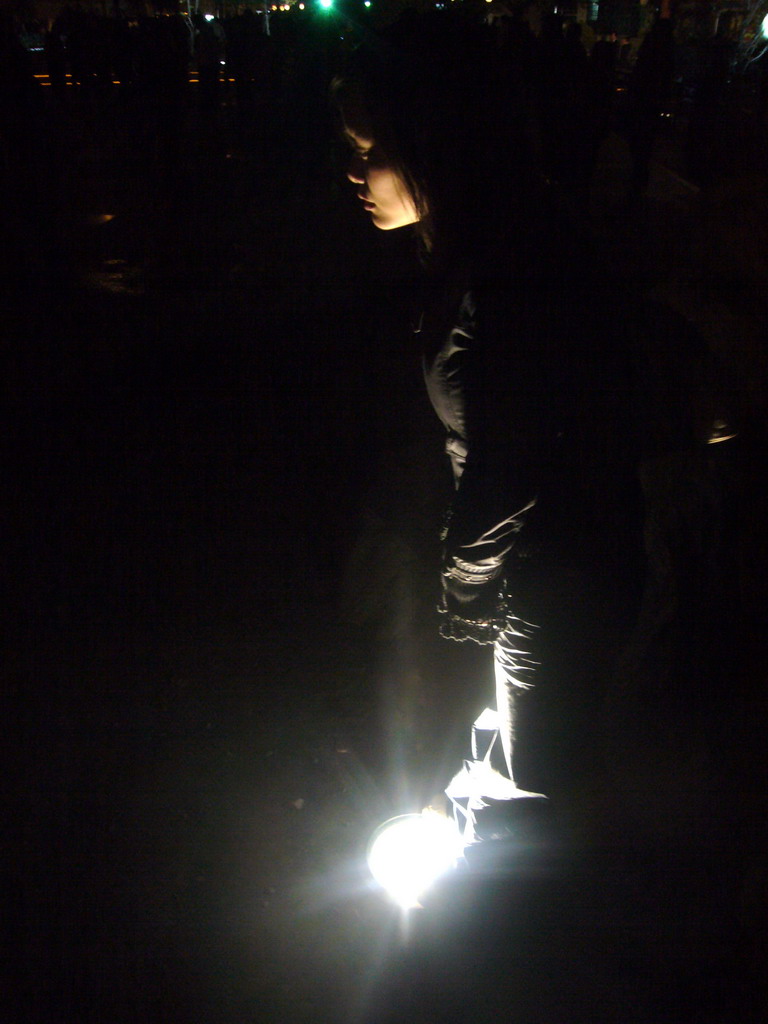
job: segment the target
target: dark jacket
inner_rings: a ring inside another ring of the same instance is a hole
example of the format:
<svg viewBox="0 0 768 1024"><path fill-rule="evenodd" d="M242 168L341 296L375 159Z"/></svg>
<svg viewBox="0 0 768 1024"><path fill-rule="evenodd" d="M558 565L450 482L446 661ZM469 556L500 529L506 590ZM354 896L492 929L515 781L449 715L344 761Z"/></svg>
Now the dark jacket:
<svg viewBox="0 0 768 1024"><path fill-rule="evenodd" d="M456 572L463 581L497 588L499 576L513 574L520 559L571 565L591 564L596 558L615 557L636 498L634 439L628 417L628 382L617 337L590 311L591 297L565 292L562 280L534 278L524 272L507 286L469 289L458 299L458 312L451 325L440 324L439 317L422 329L424 370L429 399L446 430L446 451L452 463L456 491L444 534L444 573Z"/></svg>

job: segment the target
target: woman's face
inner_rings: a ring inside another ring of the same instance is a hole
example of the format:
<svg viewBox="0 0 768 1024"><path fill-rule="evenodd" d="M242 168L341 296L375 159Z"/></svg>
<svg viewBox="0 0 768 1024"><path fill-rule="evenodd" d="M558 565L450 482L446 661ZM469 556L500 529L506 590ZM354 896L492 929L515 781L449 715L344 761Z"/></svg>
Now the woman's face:
<svg viewBox="0 0 768 1024"><path fill-rule="evenodd" d="M392 168L385 154L364 127L345 123L345 134L354 151L347 172L348 179L358 187L357 195L370 215L374 225L381 230L391 230L418 222L420 218L412 198L399 173Z"/></svg>

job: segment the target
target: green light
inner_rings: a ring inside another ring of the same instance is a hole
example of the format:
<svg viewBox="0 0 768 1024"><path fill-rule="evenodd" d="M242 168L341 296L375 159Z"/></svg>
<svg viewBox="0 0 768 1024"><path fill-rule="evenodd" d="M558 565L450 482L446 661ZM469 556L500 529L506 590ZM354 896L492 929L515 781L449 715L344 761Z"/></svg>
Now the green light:
<svg viewBox="0 0 768 1024"><path fill-rule="evenodd" d="M319 6L326 11L332 9L334 0L319 0Z"/></svg>

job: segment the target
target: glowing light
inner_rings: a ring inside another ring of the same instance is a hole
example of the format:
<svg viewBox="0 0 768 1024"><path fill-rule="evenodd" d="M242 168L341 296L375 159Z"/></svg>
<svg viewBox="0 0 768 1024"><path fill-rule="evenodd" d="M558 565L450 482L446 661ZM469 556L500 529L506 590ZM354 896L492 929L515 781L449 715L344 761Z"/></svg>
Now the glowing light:
<svg viewBox="0 0 768 1024"><path fill-rule="evenodd" d="M325 10L330 10L333 5L333 0L319 0L320 7L321 7Z"/></svg>
<svg viewBox="0 0 768 1024"><path fill-rule="evenodd" d="M766 38L768 38L768 14L766 14L762 21L761 25L761 29L762 35Z"/></svg>
<svg viewBox="0 0 768 1024"><path fill-rule="evenodd" d="M364 0L364 7L369 8L371 7L371 0Z"/></svg>
<svg viewBox="0 0 768 1024"><path fill-rule="evenodd" d="M726 420L718 419L713 423L708 440L708 444L715 444L730 440L738 436L738 432L732 429Z"/></svg>
<svg viewBox="0 0 768 1024"><path fill-rule="evenodd" d="M206 21L209 22L213 21L215 16L212 14L207 14L204 16Z"/></svg>
<svg viewBox="0 0 768 1024"><path fill-rule="evenodd" d="M368 866L375 880L402 909L417 907L421 898L435 881L451 869L462 854L463 844L454 821L431 811L425 811L420 814L407 814L390 819L376 830L369 845Z"/></svg>

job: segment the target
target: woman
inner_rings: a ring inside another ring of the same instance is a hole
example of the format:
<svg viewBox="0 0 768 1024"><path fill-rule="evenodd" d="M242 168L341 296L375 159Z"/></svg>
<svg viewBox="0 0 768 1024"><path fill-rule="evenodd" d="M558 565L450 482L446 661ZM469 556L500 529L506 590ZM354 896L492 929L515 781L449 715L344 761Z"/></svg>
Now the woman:
<svg viewBox="0 0 768 1024"><path fill-rule="evenodd" d="M414 225L425 269L425 294L414 326L422 347L427 392L446 432L456 492L443 529L442 600L443 636L493 646L499 729L507 785L489 784L506 799L533 795L516 787L515 725L521 696L532 684L537 657L529 615L531 582L547 566L588 562L598 520L614 515L604 502L595 510L592 482L585 474L584 429L610 363L584 309L589 291L572 234L538 173L526 77L505 58L489 28L448 12L404 17L383 36L358 48L332 88L353 153L347 174L374 226L384 231ZM470 811L481 811L492 804L487 791L470 795ZM474 839L483 836L482 814L469 813L467 822ZM595 444L589 461L598 462Z"/></svg>

